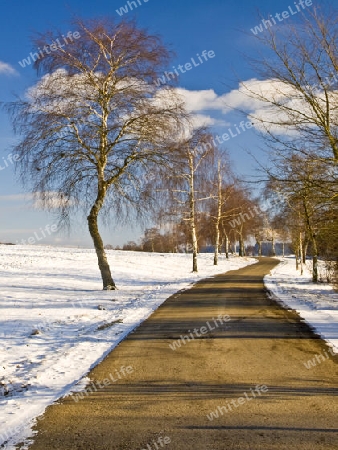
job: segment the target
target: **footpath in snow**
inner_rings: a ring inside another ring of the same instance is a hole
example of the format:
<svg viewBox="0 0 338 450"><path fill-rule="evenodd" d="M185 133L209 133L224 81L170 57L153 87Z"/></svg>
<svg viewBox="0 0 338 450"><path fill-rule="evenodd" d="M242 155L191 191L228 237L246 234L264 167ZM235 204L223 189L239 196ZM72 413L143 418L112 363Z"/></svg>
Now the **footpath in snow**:
<svg viewBox="0 0 338 450"><path fill-rule="evenodd" d="M191 273L192 255L108 251L109 260L118 291L103 291L94 250L31 246L0 246L0 449L13 450L16 443L25 441L32 433L33 420L43 413L46 407L65 395L83 390L90 380L86 376L90 369L99 363L110 351L169 297L176 292L187 288L200 279L255 263L253 258L232 258L228 261L221 257L218 266L213 266L213 254L203 254L199 256L199 274ZM110 382L125 374L128 368L117 367Z"/></svg>
<svg viewBox="0 0 338 450"><path fill-rule="evenodd" d="M326 358L335 355L338 361L338 293L328 284L321 283L317 284L311 282L312 277L310 271L304 267L304 274L300 276L300 272L295 270L295 257L289 257L281 260L281 263L272 270L271 273L264 278L265 285L284 306L296 310L300 315L327 343L329 347L328 352L313 358L312 364L308 361L309 367L320 363Z"/></svg>

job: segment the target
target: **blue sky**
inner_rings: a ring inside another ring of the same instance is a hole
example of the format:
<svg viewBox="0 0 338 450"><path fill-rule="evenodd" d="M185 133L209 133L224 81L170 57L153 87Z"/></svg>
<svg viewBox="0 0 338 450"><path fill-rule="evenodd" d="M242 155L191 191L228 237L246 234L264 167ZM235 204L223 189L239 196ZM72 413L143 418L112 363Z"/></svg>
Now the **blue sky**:
<svg viewBox="0 0 338 450"><path fill-rule="evenodd" d="M239 174L244 175L252 174L256 165L245 150L249 150L259 158L263 157L259 149L262 143L252 130L242 126L242 133L236 137L236 129L243 117L231 110L225 110L225 101L235 98L239 79L245 81L257 76L250 67L244 55L256 57L259 48L251 29L260 24L261 20L258 13L265 17L296 7L293 0L205 0L136 0L137 8L128 6L128 12L123 16L134 17L140 26L162 36L163 40L177 54L171 65L185 64L204 50L214 52L215 56L180 76L179 85L186 93L197 113L208 119L219 136L231 130L233 136L225 144ZM33 85L38 79L31 66L21 67L19 62L26 58L33 49L30 39L33 33L57 28L63 32L74 31L69 23L72 16L77 15L84 18L109 16L119 20L119 14L115 11L127 5L126 0L62 0L47 3L42 0L2 0L2 8L0 32L1 43L0 58L0 102L7 102L23 94L28 87ZM14 175L13 166L8 156L10 145L16 141L5 113L0 110L0 241L19 241L31 238L31 242L92 246L84 222L76 219L70 236L48 232L55 220L53 216L33 208L29 197ZM134 230L114 226L103 231L104 242L119 245L128 240L137 240L139 233L137 226ZM287 20L298 20L296 15ZM235 95L229 96L231 89Z"/></svg>

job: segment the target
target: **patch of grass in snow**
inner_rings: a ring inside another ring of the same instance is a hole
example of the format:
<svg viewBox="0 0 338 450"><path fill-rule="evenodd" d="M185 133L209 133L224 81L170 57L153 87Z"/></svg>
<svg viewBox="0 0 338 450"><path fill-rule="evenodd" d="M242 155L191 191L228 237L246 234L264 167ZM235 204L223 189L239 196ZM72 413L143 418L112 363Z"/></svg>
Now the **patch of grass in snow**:
<svg viewBox="0 0 338 450"><path fill-rule="evenodd" d="M123 323L123 319L119 319L112 322L108 323L106 323L98 327L96 331L101 331L113 326L114 325L118 323Z"/></svg>

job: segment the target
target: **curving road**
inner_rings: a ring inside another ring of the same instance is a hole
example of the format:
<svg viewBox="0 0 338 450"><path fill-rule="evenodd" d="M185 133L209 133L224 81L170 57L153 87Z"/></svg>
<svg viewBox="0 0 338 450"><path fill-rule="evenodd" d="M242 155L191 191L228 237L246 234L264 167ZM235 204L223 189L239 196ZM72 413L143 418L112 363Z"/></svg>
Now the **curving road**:
<svg viewBox="0 0 338 450"><path fill-rule="evenodd" d="M283 309L266 296L262 279L276 264L276 260L265 258L254 265L200 282L189 290L171 297L146 321L113 351L90 374L91 384L81 400L74 396L62 400L48 409L37 425L38 434L29 450L123 450L160 450L319 450L338 449L338 389L337 382L338 368L336 358L331 357L326 346L299 318L295 312ZM306 363L317 356L318 364L308 369Z"/></svg>

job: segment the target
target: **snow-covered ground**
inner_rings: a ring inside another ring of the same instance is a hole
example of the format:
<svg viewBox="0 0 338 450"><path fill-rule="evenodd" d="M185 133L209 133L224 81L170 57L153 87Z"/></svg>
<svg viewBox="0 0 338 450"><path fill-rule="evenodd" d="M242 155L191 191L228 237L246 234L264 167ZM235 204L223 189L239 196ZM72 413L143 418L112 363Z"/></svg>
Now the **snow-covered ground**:
<svg viewBox="0 0 338 450"><path fill-rule="evenodd" d="M226 262L221 256L219 266L213 266L213 256L209 254L199 255L199 274L191 274L192 261L191 255L179 254L155 254L113 251L108 251L110 264L118 287L118 291L103 291L95 254L93 250L32 246L0 246L0 448L14 449L14 444L32 436L32 426L36 417L42 414L47 406L63 396L84 388L89 380L86 376L89 370L105 357L122 339L144 320L167 298L174 293L188 287L199 279L254 263L254 259L233 258ZM121 373L118 366L115 373Z"/></svg>
<svg viewBox="0 0 338 450"><path fill-rule="evenodd" d="M281 263L266 276L264 280L266 286L280 301L285 306L297 311L304 320L326 341L334 353L338 353L338 293L328 284L320 283L315 285L311 281L312 277L308 267L304 267L304 274L300 276L300 272L295 270L295 257L289 257L281 259Z"/></svg>

